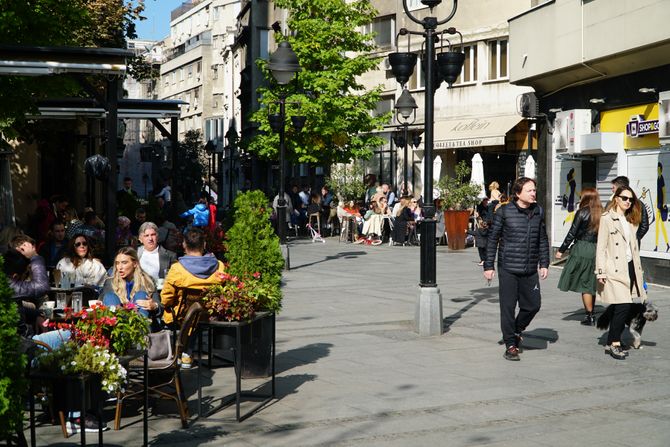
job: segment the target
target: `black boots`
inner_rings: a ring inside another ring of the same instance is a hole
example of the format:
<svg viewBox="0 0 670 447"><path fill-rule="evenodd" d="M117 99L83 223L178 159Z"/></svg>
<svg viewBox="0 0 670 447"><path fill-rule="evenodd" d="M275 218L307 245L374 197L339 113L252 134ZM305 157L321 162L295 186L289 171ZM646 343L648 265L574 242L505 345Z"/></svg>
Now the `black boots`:
<svg viewBox="0 0 670 447"><path fill-rule="evenodd" d="M594 326L596 321L595 317L592 312L587 312L585 318L581 322L582 325L589 326Z"/></svg>

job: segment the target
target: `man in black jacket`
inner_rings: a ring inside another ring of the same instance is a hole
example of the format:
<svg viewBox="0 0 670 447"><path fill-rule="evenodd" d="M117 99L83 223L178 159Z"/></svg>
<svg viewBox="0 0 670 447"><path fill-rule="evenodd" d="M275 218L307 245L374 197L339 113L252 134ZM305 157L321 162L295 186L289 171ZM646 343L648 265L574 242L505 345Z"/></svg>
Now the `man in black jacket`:
<svg viewBox="0 0 670 447"><path fill-rule="evenodd" d="M494 262L498 251L499 291L499 298L501 313L501 329L505 346L504 359L518 361L523 330L529 325L541 306L541 297L539 283L539 278L546 279L549 265L549 246L544 217L544 211L536 202L536 182L532 179L523 177L516 180L512 189L513 201L503 206L494 214L492 227L489 231L484 270L484 276L490 282L495 275ZM516 315L517 303L520 308Z"/></svg>

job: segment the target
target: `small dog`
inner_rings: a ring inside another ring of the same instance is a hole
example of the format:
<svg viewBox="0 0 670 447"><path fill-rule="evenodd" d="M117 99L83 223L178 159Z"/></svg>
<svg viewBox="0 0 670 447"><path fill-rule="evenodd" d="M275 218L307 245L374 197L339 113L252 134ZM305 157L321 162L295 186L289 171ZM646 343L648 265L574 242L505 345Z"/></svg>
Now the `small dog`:
<svg viewBox="0 0 670 447"><path fill-rule="evenodd" d="M629 328L629 331L633 338L633 348L638 350L641 346L641 335L644 327L647 321L656 321L658 317L658 310L649 300L644 304L636 303L632 304L626 319L626 324ZM604 330L609 328L610 323L614 310L612 306L609 306L599 318L597 322L597 327Z"/></svg>

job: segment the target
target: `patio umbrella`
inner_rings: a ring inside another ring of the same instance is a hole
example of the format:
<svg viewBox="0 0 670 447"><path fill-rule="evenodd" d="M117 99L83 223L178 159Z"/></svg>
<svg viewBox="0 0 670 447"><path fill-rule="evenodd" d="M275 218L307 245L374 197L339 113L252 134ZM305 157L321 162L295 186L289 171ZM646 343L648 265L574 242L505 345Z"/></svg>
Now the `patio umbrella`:
<svg viewBox="0 0 670 447"><path fill-rule="evenodd" d="M486 197L485 184L484 173L483 160L480 154L476 153L472 158L471 175L471 183L473 183L481 186L480 191L478 198L482 199Z"/></svg>
<svg viewBox="0 0 670 447"><path fill-rule="evenodd" d="M433 162L433 181L437 183L440 179L442 162L442 158L438 155L439 156L436 156Z"/></svg>
<svg viewBox="0 0 670 447"><path fill-rule="evenodd" d="M524 170L524 176L532 179L535 179L536 175L536 164L532 155L529 155L526 160Z"/></svg>

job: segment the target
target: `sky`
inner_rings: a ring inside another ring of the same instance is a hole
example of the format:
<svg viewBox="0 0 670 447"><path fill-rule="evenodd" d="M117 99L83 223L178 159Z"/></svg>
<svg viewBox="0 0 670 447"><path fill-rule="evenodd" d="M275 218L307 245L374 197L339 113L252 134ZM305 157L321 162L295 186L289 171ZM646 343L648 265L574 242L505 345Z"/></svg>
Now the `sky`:
<svg viewBox="0 0 670 447"><path fill-rule="evenodd" d="M144 0L145 9L142 15L147 19L136 23L137 34L139 39L160 40L168 36L170 29L170 12L188 0Z"/></svg>

